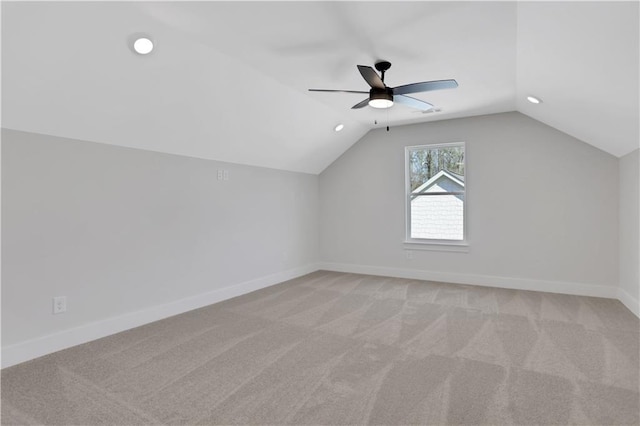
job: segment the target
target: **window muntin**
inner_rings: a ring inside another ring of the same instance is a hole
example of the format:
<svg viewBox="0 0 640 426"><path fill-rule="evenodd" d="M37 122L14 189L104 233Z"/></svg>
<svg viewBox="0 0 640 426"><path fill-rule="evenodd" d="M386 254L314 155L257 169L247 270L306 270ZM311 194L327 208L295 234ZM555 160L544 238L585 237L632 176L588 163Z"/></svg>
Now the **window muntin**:
<svg viewBox="0 0 640 426"><path fill-rule="evenodd" d="M466 190L465 169L465 143L451 143L447 144L416 146L406 148L406 177L407 241L414 242L437 243L464 243L466 239L465 200Z"/></svg>

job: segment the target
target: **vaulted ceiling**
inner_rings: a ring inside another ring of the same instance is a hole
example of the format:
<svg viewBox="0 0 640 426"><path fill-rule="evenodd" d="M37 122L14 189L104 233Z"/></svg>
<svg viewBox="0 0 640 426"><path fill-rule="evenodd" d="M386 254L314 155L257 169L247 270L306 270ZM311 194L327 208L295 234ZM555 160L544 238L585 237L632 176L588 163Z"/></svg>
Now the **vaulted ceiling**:
<svg viewBox="0 0 640 426"><path fill-rule="evenodd" d="M2 2L2 127L183 155L318 174L372 128L517 110L619 157L639 147L639 3L635 2L98 2ZM364 95L308 92L308 88L368 90L355 65L373 65L379 58L393 62L384 82L392 86L426 80L457 79L459 88L414 95L435 105L438 112L422 112L398 104L387 110L351 109ZM132 52L132 42L140 33L153 38L155 50L145 57ZM527 94L543 99L539 106L526 102ZM340 133L332 129L340 122L346 126Z"/></svg>

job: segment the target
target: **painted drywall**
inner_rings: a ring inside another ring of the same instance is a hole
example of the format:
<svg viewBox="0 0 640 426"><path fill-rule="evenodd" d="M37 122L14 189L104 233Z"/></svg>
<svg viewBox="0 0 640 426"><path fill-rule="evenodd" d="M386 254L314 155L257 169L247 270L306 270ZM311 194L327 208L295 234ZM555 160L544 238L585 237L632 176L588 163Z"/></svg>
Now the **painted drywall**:
<svg viewBox="0 0 640 426"><path fill-rule="evenodd" d="M373 131L366 135L320 175L320 194L321 258L325 268L488 284L615 297L618 278L618 164L617 158L519 113L509 113L442 121ZM411 249L412 258L408 259L405 238L404 146L466 141L468 252L448 252Z"/></svg>
<svg viewBox="0 0 640 426"><path fill-rule="evenodd" d="M303 271L318 260L318 176L211 161L2 129L2 349L84 326L151 310L174 302L173 308L161 310L166 314L176 313L176 309L193 307L199 296L250 282L242 288L251 289L287 275L287 271ZM67 296L68 310L65 314L52 315L52 296ZM229 180L217 180L218 169L228 170ZM38 351L53 347L45 340ZM92 338L93 330L76 332ZM157 320L158 312L145 318ZM177 307L175 301L188 301Z"/></svg>
<svg viewBox="0 0 640 426"><path fill-rule="evenodd" d="M619 181L620 185L619 194L619 219L620 223L619 232L619 258L621 299L631 310L640 316L640 309L638 305L640 298L640 249L639 245L640 233L640 148L624 156L619 159Z"/></svg>

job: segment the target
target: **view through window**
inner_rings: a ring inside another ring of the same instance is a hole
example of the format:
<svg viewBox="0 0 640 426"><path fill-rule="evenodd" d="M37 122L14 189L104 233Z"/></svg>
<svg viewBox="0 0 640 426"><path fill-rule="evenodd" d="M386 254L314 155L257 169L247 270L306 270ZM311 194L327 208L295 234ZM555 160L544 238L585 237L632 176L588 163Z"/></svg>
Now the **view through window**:
<svg viewBox="0 0 640 426"><path fill-rule="evenodd" d="M465 147L464 143L406 147L407 189L407 240L465 241Z"/></svg>

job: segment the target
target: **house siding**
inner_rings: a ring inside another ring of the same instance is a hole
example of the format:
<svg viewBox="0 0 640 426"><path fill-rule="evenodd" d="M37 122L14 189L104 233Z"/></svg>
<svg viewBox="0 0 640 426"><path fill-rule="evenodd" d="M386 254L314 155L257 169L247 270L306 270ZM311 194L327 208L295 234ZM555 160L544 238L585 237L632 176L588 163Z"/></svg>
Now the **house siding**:
<svg viewBox="0 0 640 426"><path fill-rule="evenodd" d="M411 200L411 238L424 239L464 240L464 198L460 195L425 195L417 196ZM445 176L442 176L423 191L428 193L441 192L455 192L464 191L464 187ZM421 192L417 190L413 192Z"/></svg>

